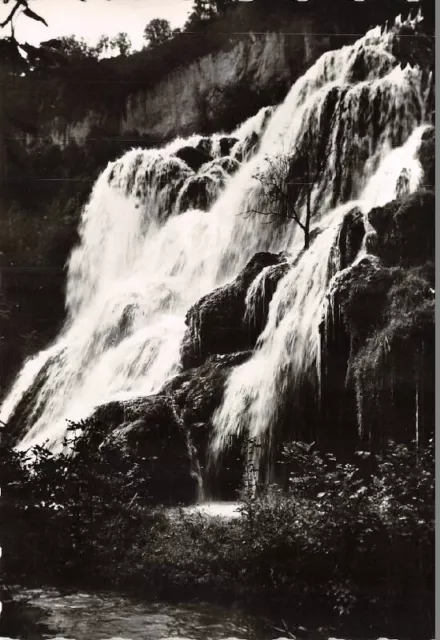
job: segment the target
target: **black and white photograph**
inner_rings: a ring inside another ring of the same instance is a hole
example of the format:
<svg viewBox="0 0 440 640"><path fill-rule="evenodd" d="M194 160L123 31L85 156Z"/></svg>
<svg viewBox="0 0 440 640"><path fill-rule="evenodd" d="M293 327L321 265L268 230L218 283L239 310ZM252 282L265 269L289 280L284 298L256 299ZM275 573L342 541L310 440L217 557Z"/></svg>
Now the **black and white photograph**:
<svg viewBox="0 0 440 640"><path fill-rule="evenodd" d="M2 0L0 18L0 640L434 640L435 623L435 0Z"/></svg>

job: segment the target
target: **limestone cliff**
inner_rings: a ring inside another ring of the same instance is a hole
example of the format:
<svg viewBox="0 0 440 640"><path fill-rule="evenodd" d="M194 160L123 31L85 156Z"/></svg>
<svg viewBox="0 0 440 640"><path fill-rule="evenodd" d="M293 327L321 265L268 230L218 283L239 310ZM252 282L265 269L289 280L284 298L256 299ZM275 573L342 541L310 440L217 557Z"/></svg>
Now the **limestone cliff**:
<svg viewBox="0 0 440 640"><path fill-rule="evenodd" d="M233 127L257 111L260 106L278 102L284 96L300 71L315 60L323 50L330 47L330 37L314 38L308 34L309 25L304 22L298 25L299 33L293 38L281 32L230 36L228 46L173 70L152 87L144 88L141 77L139 81L140 88L129 95L120 113L110 112L109 105L103 104L100 110L92 109L77 119L58 116L46 122L39 122L46 141L63 147L70 142L82 145L89 136L102 135L126 138L144 136L160 143L175 137Z"/></svg>
<svg viewBox="0 0 440 640"><path fill-rule="evenodd" d="M153 91L136 93L128 101L126 115L121 121L122 132L136 130L142 133L150 133L161 138L187 134L203 130L206 120L213 121L229 106L226 102L235 88L245 85L252 87L254 92L267 90L273 85L281 83L287 84L291 78L290 70L286 57L285 36L279 33L270 33L260 37L251 36L245 40L240 41L228 51L221 51L216 54L207 56L182 69L178 69L160 82Z"/></svg>

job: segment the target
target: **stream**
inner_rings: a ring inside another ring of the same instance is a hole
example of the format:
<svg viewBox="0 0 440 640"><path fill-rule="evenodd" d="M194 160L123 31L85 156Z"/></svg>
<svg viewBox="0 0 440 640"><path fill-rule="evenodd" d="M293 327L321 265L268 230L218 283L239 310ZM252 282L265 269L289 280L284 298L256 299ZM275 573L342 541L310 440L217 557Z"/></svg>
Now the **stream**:
<svg viewBox="0 0 440 640"><path fill-rule="evenodd" d="M148 602L107 592L64 592L51 588L39 589L21 589L13 595L13 599L3 603L0 627L0 640L169 640L272 640L281 636L292 637L264 619L235 608L202 603L171 604L162 602ZM312 634L303 638L324 638L321 634Z"/></svg>

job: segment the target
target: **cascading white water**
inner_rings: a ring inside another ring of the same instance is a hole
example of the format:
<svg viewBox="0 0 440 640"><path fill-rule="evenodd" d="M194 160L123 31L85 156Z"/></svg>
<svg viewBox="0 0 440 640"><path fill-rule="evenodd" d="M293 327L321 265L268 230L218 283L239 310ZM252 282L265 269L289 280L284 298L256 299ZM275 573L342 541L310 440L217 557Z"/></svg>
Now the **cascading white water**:
<svg viewBox="0 0 440 640"><path fill-rule="evenodd" d="M270 363L266 378L276 371L279 381L287 367L293 377L302 375L316 359L315 328L328 277L327 258L345 208L338 206L358 196L390 150L404 144L424 119L423 77L419 68L401 68L392 54L396 31L374 29L353 45L325 54L292 88L284 103L278 109L262 111L231 135L238 139L230 151L229 163L244 160L232 177L220 156L220 136L207 141L196 136L188 140L177 140L163 150L133 150L107 167L95 185L81 222L80 243L70 257L66 300L68 321L54 346L27 362L2 407L0 419L7 422L16 410L25 392L35 387L35 393L27 394L26 435L20 446L27 447L47 440L55 447L65 434L66 419L76 420L87 416L96 406L113 399L154 393L177 370L186 310L197 298L233 277L258 250L292 250L296 241L294 224L269 224L248 212L262 209L261 182L254 176L265 168L265 160L286 152L293 153L308 141L307 132L326 143L329 152L327 166L313 193L314 205L319 205L321 233L279 286L270 310L269 320L252 363ZM224 445L224 433L232 432L232 423L263 432L276 417L275 387L269 379L262 383L263 366L257 375L244 365L231 377L223 406L216 417L216 451ZM210 182L210 198L220 193L208 213L192 208L182 212L183 193L191 180L205 176ZM208 143L211 160L195 172L184 159L183 149ZM258 151L249 157L248 148L261 135Z"/></svg>
<svg viewBox="0 0 440 640"><path fill-rule="evenodd" d="M229 177L224 167L239 164L231 157L220 157L219 135L210 140L211 150L218 155L194 172L175 154L182 148L196 148L202 139L198 137L175 141L164 150L130 151L121 160L110 164L97 181L83 216L80 231L81 242L70 257L66 295L67 321L61 335L54 345L26 363L2 407L2 420L8 420L27 391L38 384L40 389L30 401L32 406L26 417L29 429L22 443L23 448L48 440L53 449L60 445L67 426L66 419L79 420L88 416L94 407L107 401L154 393L177 370L182 337L185 329L184 316L189 306L216 285L233 276L255 252L264 246L278 247L276 239L268 239L267 229L259 233L260 220L236 215L240 210L240 196L250 190L248 172ZM193 209L180 213L182 197L190 179L206 175L214 185L235 184L236 188L226 188L209 214ZM247 244L246 250L230 247L230 238L234 236L234 228ZM238 131L234 137L243 142Z"/></svg>
<svg viewBox="0 0 440 640"><path fill-rule="evenodd" d="M215 433L210 447L214 461L228 445L233 437L245 433L253 442L266 450L270 447L273 426L277 424L284 407L287 394L293 397L300 384L309 374L317 378L319 374L320 337L319 330L326 293L332 273L331 254L345 213L357 206L366 212L396 198L399 186L399 176L408 175L408 192L414 191L418 186L422 173L416 154L426 127L419 126L405 144L385 157L376 174L372 176L358 201L351 201L334 209L314 227L319 234L309 250L305 251L280 282L270 304L268 320L252 358L234 370L228 381L222 406L214 416ZM257 288L262 280L260 275L248 292L246 315L251 317Z"/></svg>

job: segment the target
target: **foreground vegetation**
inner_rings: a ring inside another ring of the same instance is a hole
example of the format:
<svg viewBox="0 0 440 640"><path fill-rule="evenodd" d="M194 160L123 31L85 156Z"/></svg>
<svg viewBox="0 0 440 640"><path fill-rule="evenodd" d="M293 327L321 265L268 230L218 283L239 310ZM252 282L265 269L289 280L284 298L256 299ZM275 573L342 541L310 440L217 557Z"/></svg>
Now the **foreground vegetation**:
<svg viewBox="0 0 440 640"><path fill-rule="evenodd" d="M146 460L136 460L129 451L122 452L108 441L101 445L103 430L99 425L86 425L84 432L70 431L71 453L52 454L44 447L22 454L3 446L0 469L2 490L1 527L3 576L6 582L48 582L91 587L113 586L149 597L246 602L250 604L267 604L284 616L319 616L339 625L355 621L361 629L376 628L379 633L400 633L402 637L432 637L434 542L434 449L432 440L423 451L392 444L382 457L359 451L351 463L337 461L333 455L322 455L307 444L293 443L285 448L283 459L289 481L286 492L274 487L266 488L257 499L252 492L243 491L241 517L229 520L204 516L199 512L178 511L166 512L155 504L153 490L143 469Z"/></svg>

